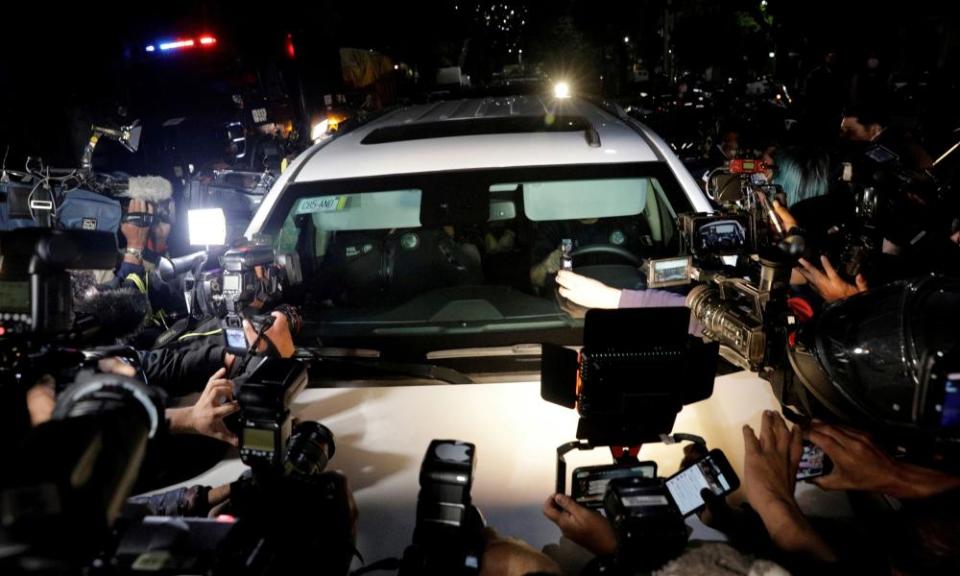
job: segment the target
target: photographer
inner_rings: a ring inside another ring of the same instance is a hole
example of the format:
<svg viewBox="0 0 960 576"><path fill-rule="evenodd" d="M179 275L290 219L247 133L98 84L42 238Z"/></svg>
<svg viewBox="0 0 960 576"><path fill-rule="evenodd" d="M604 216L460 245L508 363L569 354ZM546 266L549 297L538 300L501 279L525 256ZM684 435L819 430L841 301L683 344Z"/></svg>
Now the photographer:
<svg viewBox="0 0 960 576"><path fill-rule="evenodd" d="M744 549L740 552L726 544L708 543L692 543L680 557L660 568L663 573L715 573L717 565L735 566L743 572L777 569L771 562L754 558L750 554L774 557L780 564L802 568L829 569L837 560L836 554L812 527L798 506L794 496L795 480L801 452L801 436L799 428L789 430L779 414L764 412L759 439L750 426L744 426L745 459L743 487L747 501L758 516L766 532L751 532L748 522L739 522L747 525L748 538L732 533L730 542ZM555 494L545 501L543 513L560 528L564 536L598 556L610 556L618 550L616 536L609 521L563 494ZM708 508L700 515L708 523L722 530L735 512L726 508L721 499L704 490Z"/></svg>
<svg viewBox="0 0 960 576"><path fill-rule="evenodd" d="M220 329L210 324L211 331L204 332L202 327L177 344L158 349L140 352L141 363L150 384L162 388L173 397L197 392L196 384L223 367L230 373L239 368L236 356L227 352ZM279 357L288 358L293 356L295 349L288 319L282 312L273 312L274 322L264 334L258 346L258 353L266 353L271 345ZM244 321L244 332L249 346L257 339L257 332L249 322Z"/></svg>
<svg viewBox="0 0 960 576"><path fill-rule="evenodd" d="M173 201L168 200L158 204L140 199L132 199L129 204L120 228L126 243L123 252L123 259L117 273L117 283L134 287L147 296L150 304L149 327L142 336L137 339L141 346L149 346L162 330L168 329L168 319L186 314L187 310L182 293L178 294L174 287L166 283L153 271L159 258L166 252L167 240L172 229Z"/></svg>

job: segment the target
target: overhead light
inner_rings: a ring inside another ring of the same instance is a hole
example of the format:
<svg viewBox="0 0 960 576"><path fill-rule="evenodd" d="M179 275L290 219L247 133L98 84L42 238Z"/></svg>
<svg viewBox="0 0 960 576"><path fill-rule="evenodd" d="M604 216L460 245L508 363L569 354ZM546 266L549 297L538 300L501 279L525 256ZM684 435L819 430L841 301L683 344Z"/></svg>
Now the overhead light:
<svg viewBox="0 0 960 576"><path fill-rule="evenodd" d="M188 227L190 244L194 246L217 246L226 244L226 224L224 212L221 208L210 208L208 209L194 209L188 210Z"/></svg>
<svg viewBox="0 0 960 576"><path fill-rule="evenodd" d="M553 90L554 97L560 99L566 99L571 97L571 88L568 82L561 81L556 83Z"/></svg>
<svg viewBox="0 0 960 576"><path fill-rule="evenodd" d="M776 55L775 52L771 51L768 55L771 59L775 58Z"/></svg>
<svg viewBox="0 0 960 576"><path fill-rule="evenodd" d="M625 36L624 39L624 43L629 43L630 39L629 36Z"/></svg>

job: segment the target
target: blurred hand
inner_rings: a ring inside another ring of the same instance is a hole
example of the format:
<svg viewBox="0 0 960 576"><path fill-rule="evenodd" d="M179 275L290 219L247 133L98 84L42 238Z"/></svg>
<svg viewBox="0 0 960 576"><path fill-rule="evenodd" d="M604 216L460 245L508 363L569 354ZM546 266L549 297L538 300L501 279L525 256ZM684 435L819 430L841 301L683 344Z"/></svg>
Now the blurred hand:
<svg viewBox="0 0 960 576"><path fill-rule="evenodd" d="M557 273L562 267L562 250L558 248L549 254L542 261L531 268L530 275L531 282L533 286L538 287L544 286L547 276Z"/></svg>
<svg viewBox="0 0 960 576"><path fill-rule="evenodd" d="M121 233L125 237L128 248L141 249L146 248L147 242L150 232L150 227L139 227L132 223L125 222L121 224ZM146 201L138 199L134 199L130 201L127 211L129 213L153 213L153 205Z"/></svg>
<svg viewBox="0 0 960 576"><path fill-rule="evenodd" d="M821 448L833 462L833 470L827 475L811 480L824 490L851 490L887 493L895 490L895 481L901 474L898 464L876 445L867 434L850 428L814 422L805 434L808 440Z"/></svg>
<svg viewBox="0 0 960 576"><path fill-rule="evenodd" d="M150 229L150 249L159 254L164 254L167 250L167 242L172 228L172 224L165 222L156 221Z"/></svg>
<svg viewBox="0 0 960 576"><path fill-rule="evenodd" d="M773 207L776 214L783 224L784 231L789 232L792 228L799 227L796 220L785 206L781 205L777 200L773 200Z"/></svg>
<svg viewBox="0 0 960 576"><path fill-rule="evenodd" d="M743 487L748 501L762 520L773 542L781 549L788 552L802 552L822 561L831 562L836 560L834 553L818 534L811 527L797 504L794 496L795 478L802 452L802 441L799 427L788 430L781 415L767 410L763 417L759 440L750 426L743 426L745 449L744 478Z"/></svg>
<svg viewBox="0 0 960 576"><path fill-rule="evenodd" d="M228 443L234 446L238 446L238 439L225 425L224 418L240 410L239 404L233 399L233 383L224 377L226 373L226 368L221 368L211 377L197 402L190 408L168 409L167 413L171 422L171 431L175 433L192 433L208 436Z"/></svg>
<svg viewBox="0 0 960 576"><path fill-rule="evenodd" d="M293 356L295 352L295 348L289 324L286 315L281 312L272 312L271 314L275 319L273 323L264 335L271 340L282 358L289 358ZM257 330L248 321L244 320L243 325L248 345L252 345L257 337ZM262 339L256 351L263 352L267 350L268 346Z"/></svg>
<svg viewBox="0 0 960 576"><path fill-rule="evenodd" d="M616 535L609 521L599 514L580 505L567 495L563 494L554 494L548 498L544 505L543 510L544 515L558 526L564 536L596 555L607 555L615 553L617 548Z"/></svg>
<svg viewBox="0 0 960 576"><path fill-rule="evenodd" d="M560 270L557 275L556 281L559 286L559 292L561 296L582 307L589 308L615 309L619 307L621 290L610 287L599 281L580 275L568 270Z"/></svg>
<svg viewBox="0 0 960 576"><path fill-rule="evenodd" d="M55 382L52 376L48 375L44 375L27 391L26 400L31 426L37 426L52 419L53 414L56 402Z"/></svg>
<svg viewBox="0 0 960 576"><path fill-rule="evenodd" d="M813 265L804 259L799 260L800 267L796 268L800 273L821 297L828 303L843 299L867 291L869 286L861 274L857 274L855 286L848 283L840 277L826 256L821 256L821 262L825 271L822 272Z"/></svg>
<svg viewBox="0 0 960 576"><path fill-rule="evenodd" d="M481 562L481 576L524 576L531 573L538 573L561 574L560 567L551 559L521 540L501 537L494 529L487 527L485 531L486 544Z"/></svg>
<svg viewBox="0 0 960 576"><path fill-rule="evenodd" d="M771 411L764 411L759 440L750 426L744 426L743 431L745 446L744 480L743 485L747 499L753 508L763 517L762 511L778 504L786 504L795 505L794 491L796 482L796 475L802 453L802 437L799 427L788 430L784 421L780 415Z"/></svg>
<svg viewBox="0 0 960 576"><path fill-rule="evenodd" d="M109 357L98 360L98 368L100 372L124 376L131 377L137 377L136 369L131 365L115 357Z"/></svg>
<svg viewBox="0 0 960 576"><path fill-rule="evenodd" d="M556 274L562 267L562 249L557 249L552 252L543 260L541 264L548 275L549 274Z"/></svg>

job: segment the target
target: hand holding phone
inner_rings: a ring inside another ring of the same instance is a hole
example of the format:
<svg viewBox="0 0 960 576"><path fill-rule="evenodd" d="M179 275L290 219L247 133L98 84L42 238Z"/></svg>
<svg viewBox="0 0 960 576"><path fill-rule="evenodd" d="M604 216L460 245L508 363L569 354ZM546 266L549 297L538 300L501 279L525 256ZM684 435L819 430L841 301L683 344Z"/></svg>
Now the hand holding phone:
<svg viewBox="0 0 960 576"><path fill-rule="evenodd" d="M562 264L561 268L564 270L573 270L573 258L572 260L573 243L572 239L563 239L561 242L561 260Z"/></svg>
<svg viewBox="0 0 960 576"><path fill-rule="evenodd" d="M688 516L701 510L705 505L701 492L705 487L720 497L736 491L740 484L739 479L721 450L713 449L705 456L668 479L666 485L670 495L682 515Z"/></svg>
<svg viewBox="0 0 960 576"><path fill-rule="evenodd" d="M820 447L808 441L803 441L803 451L796 476L796 480L808 480L829 474L832 470L833 466L832 462Z"/></svg>

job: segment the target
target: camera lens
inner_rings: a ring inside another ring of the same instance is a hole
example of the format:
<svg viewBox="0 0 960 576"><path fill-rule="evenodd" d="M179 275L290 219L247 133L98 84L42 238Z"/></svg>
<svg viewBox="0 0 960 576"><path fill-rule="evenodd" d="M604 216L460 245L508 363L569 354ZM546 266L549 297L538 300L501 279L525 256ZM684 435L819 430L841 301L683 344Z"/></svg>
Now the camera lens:
<svg viewBox="0 0 960 576"><path fill-rule="evenodd" d="M295 473L307 476L317 475L324 471L328 462L333 456L335 452L335 445L333 433L326 427L316 421L300 422L295 428L289 440L285 468L288 474Z"/></svg>

